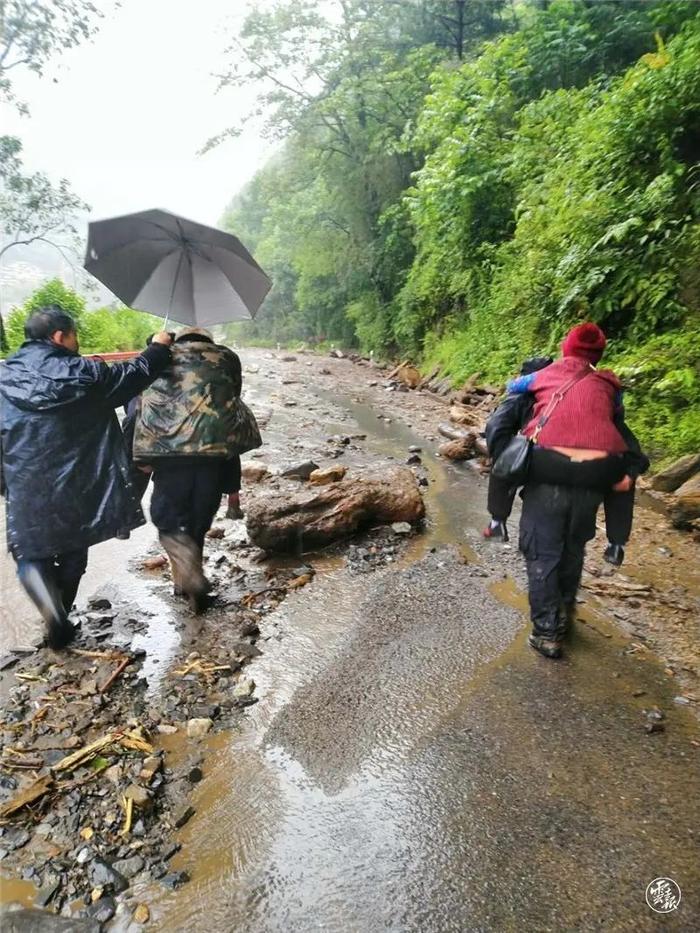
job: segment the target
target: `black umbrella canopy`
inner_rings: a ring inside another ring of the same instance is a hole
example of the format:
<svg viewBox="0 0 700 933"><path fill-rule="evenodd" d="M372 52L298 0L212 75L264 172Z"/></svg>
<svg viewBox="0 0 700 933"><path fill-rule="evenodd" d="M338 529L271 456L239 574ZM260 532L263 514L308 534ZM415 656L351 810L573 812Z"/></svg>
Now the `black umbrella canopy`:
<svg viewBox="0 0 700 933"><path fill-rule="evenodd" d="M128 306L190 325L205 326L232 321L249 320L254 316L271 287L271 281L237 237L218 229L203 225L160 209L155 209L90 223L84 267Z"/></svg>

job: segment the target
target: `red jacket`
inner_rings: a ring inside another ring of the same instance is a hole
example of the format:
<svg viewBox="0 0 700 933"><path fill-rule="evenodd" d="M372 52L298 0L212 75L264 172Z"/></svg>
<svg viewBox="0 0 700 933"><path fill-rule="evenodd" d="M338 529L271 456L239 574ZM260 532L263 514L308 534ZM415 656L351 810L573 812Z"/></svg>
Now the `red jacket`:
<svg viewBox="0 0 700 933"><path fill-rule="evenodd" d="M571 378L585 371L589 372L573 385L554 409L539 434L538 444L544 447L564 447L603 450L612 454L625 452L628 447L614 424L614 417L621 405L621 383L611 370L595 370L587 361L577 357L564 357L530 375L513 381L508 387L511 392L532 392L535 397L534 415L522 433L532 437L539 420L555 392L565 386Z"/></svg>

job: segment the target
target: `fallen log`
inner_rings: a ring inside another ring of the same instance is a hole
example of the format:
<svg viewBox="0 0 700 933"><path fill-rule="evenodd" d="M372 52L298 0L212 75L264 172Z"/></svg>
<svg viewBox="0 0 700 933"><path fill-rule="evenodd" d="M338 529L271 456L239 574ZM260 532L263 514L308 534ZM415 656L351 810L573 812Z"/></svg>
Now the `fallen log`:
<svg viewBox="0 0 700 933"><path fill-rule="evenodd" d="M415 476L409 468L401 466L377 470L356 471L338 482L312 489L307 486L299 490L290 484L267 491L265 496L254 500L248 505L246 519L248 534L254 544L268 551L299 553L350 536L363 527L406 521L412 523L424 518L425 508Z"/></svg>

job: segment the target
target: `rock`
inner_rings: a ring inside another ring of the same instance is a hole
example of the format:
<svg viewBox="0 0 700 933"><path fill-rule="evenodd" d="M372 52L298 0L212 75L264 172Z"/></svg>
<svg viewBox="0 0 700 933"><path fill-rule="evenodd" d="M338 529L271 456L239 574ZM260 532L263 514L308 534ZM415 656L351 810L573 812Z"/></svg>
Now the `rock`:
<svg viewBox="0 0 700 933"><path fill-rule="evenodd" d="M146 904L139 904L134 911L132 918L135 922L144 925L150 920L150 910Z"/></svg>
<svg viewBox="0 0 700 933"><path fill-rule="evenodd" d="M314 461L305 461L301 463L292 465L282 470L280 475L285 478L307 481L313 472L320 468Z"/></svg>
<svg viewBox="0 0 700 933"><path fill-rule="evenodd" d="M143 762L141 770L139 775L139 779L150 783L154 776L160 769L162 765L162 759L157 756L152 756L146 758Z"/></svg>
<svg viewBox="0 0 700 933"><path fill-rule="evenodd" d="M126 790L124 795L129 799L132 799L135 807L139 809L148 809L152 803L152 799L147 789L138 784L131 784Z"/></svg>
<svg viewBox="0 0 700 933"><path fill-rule="evenodd" d="M171 889L175 889L190 881L189 874L185 871L177 871L165 875L160 880L163 885Z"/></svg>
<svg viewBox="0 0 700 933"><path fill-rule="evenodd" d="M85 864L95 857L93 850L89 847L83 847L78 853L76 857L76 863L80 865L84 865Z"/></svg>
<svg viewBox="0 0 700 933"><path fill-rule="evenodd" d="M187 721L187 736L190 738L200 738L204 736L210 731L214 724L212 719L208 718L194 718Z"/></svg>
<svg viewBox="0 0 700 933"><path fill-rule="evenodd" d="M185 775L185 779L191 784L198 783L202 780L204 775L201 767L197 766L193 766L187 771Z"/></svg>
<svg viewBox="0 0 700 933"><path fill-rule="evenodd" d="M248 697L252 695L255 689L255 682L250 678L242 678L236 685L233 690L233 696L237 698Z"/></svg>
<svg viewBox="0 0 700 933"><path fill-rule="evenodd" d="M172 816L174 828L180 828L188 822L195 813L195 809L189 804L185 803L176 808Z"/></svg>
<svg viewBox="0 0 700 933"><path fill-rule="evenodd" d="M128 858L122 859L114 862L113 868L126 879L130 879L142 871L145 865L144 859L137 855Z"/></svg>
<svg viewBox="0 0 700 933"><path fill-rule="evenodd" d="M35 905L41 908L46 907L55 896L61 886L61 882L60 878L49 883L38 891L34 899Z"/></svg>
<svg viewBox="0 0 700 933"><path fill-rule="evenodd" d="M111 866L101 858L96 858L89 864L87 872L90 883L93 887L100 888L105 888L110 887L116 893L120 893L128 888L128 883L124 877L120 874Z"/></svg>
<svg viewBox="0 0 700 933"><path fill-rule="evenodd" d="M293 362L297 361L297 357L293 355L285 355L279 358L282 362Z"/></svg>
<svg viewBox="0 0 700 933"><path fill-rule="evenodd" d="M89 906L86 911L86 915L100 924L106 923L114 917L116 910L116 903L113 897L102 897Z"/></svg>
<svg viewBox="0 0 700 933"><path fill-rule="evenodd" d="M438 433L443 436L451 440L457 440L466 439L474 436L475 432L466 429L462 427L457 427L451 424L443 422L438 425Z"/></svg>
<svg viewBox="0 0 700 933"><path fill-rule="evenodd" d="M260 632L259 626L257 622L253 620L245 620L241 625L240 630L240 634L245 637L255 637L259 636Z"/></svg>
<svg viewBox="0 0 700 933"><path fill-rule="evenodd" d="M329 355L334 358L338 359L342 359L346 356L344 354L341 350L335 349L334 349L330 351Z"/></svg>
<svg viewBox="0 0 700 933"><path fill-rule="evenodd" d="M0 920L1 933L100 933L100 924L94 920L71 917L63 918L47 911L25 908L15 910L3 910Z"/></svg>
<svg viewBox="0 0 700 933"><path fill-rule="evenodd" d="M31 837L29 832L20 827L12 827L6 830L2 837L2 843L4 848L10 851L14 851L23 847L28 843Z"/></svg>
<svg viewBox="0 0 700 933"><path fill-rule="evenodd" d="M170 735L177 733L179 727L169 724L165 724L159 723L156 728L159 734Z"/></svg>
<svg viewBox="0 0 700 933"><path fill-rule="evenodd" d="M700 518L700 473L697 473L676 490L675 499L671 507L670 512L672 521L675 526L681 527L696 519Z"/></svg>
<svg viewBox="0 0 700 933"><path fill-rule="evenodd" d="M168 561L167 557L164 555L159 555L145 559L142 563L143 568L149 570L158 569L167 565Z"/></svg>
<svg viewBox="0 0 700 933"><path fill-rule="evenodd" d="M286 490L273 491L249 505L247 517L248 534L255 545L269 551L286 552L300 552L350 536L363 527L388 524L399 521L414 522L424 517L425 506L415 477L410 469L404 465L358 471L341 483L332 483L317 489L307 487L297 493L290 493Z"/></svg>
<svg viewBox="0 0 700 933"><path fill-rule="evenodd" d="M418 464L422 464L422 459L418 454L414 453L415 454L410 454L406 460L407 465Z"/></svg>
<svg viewBox="0 0 700 933"><path fill-rule="evenodd" d="M242 465L242 478L245 483L258 483L267 478L270 474L266 465L261 463L246 463Z"/></svg>
<svg viewBox="0 0 700 933"><path fill-rule="evenodd" d="M206 538L216 540L224 538L225 533L225 529L220 526L215 526L206 531Z"/></svg>
<svg viewBox="0 0 700 933"><path fill-rule="evenodd" d="M3 671L13 666L18 663L19 657L15 655L6 655L0 658L0 671Z"/></svg>
<svg viewBox="0 0 700 933"><path fill-rule="evenodd" d="M412 531L412 526L407 522L394 522L391 527L395 534L400 535L409 535Z"/></svg>
<svg viewBox="0 0 700 933"><path fill-rule="evenodd" d="M334 465L323 469L318 469L312 472L309 477L309 482L313 485L325 485L331 483L337 482L343 479L347 472L347 468L341 465Z"/></svg>
<svg viewBox="0 0 700 933"><path fill-rule="evenodd" d="M167 861L180 851L181 847L182 847L180 843L174 842L165 846L160 857L165 861Z"/></svg>
<svg viewBox="0 0 700 933"><path fill-rule="evenodd" d="M468 459L474 455L475 443L475 436L471 434L468 436L442 444L439 448L439 453L444 457L451 460L459 461Z"/></svg>
<svg viewBox="0 0 700 933"><path fill-rule="evenodd" d="M667 468L653 476L650 481L651 488L658 491L667 492L673 492L677 490L696 474L700 472L700 454L683 456Z"/></svg>
<svg viewBox="0 0 700 933"><path fill-rule="evenodd" d="M660 733L665 732L665 723L656 721L646 722L645 731L649 734Z"/></svg>
<svg viewBox="0 0 700 933"><path fill-rule="evenodd" d="M112 605L109 599L98 597L97 598L93 598L88 601L88 606L92 609L97 610L110 609Z"/></svg>

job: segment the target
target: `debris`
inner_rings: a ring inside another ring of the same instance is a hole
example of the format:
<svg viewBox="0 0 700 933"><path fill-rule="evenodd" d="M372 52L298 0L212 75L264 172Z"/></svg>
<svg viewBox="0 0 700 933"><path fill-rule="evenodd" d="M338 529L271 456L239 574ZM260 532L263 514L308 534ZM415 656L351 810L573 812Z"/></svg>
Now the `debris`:
<svg viewBox="0 0 700 933"><path fill-rule="evenodd" d="M99 692L102 694L106 693L119 676L132 661L132 657L125 657L105 683L99 688Z"/></svg>
<svg viewBox="0 0 700 933"><path fill-rule="evenodd" d="M29 786L23 790L0 808L0 819L10 816L35 802L40 799L54 787L55 783L53 775L49 774L38 779Z"/></svg>

